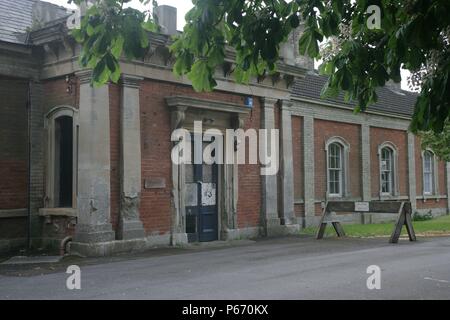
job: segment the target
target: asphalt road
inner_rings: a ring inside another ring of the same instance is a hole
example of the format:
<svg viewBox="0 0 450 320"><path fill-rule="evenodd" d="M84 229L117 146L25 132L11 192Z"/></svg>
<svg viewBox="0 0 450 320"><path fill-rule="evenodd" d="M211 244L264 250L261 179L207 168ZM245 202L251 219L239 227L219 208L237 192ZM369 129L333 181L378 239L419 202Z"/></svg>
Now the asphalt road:
<svg viewBox="0 0 450 320"><path fill-rule="evenodd" d="M42 268L18 272L0 270L0 299L286 299L450 299L450 238L419 239L416 244L403 240L397 245L389 245L386 239L326 239L319 241L309 238L292 237L288 238L266 240L229 247L201 249L179 249L162 253L157 251L144 254L75 262L81 266L81 290L67 290L66 285L67 274L62 266L48 269ZM378 265L381 269L381 290L368 290L366 283L369 276L366 272L369 265Z"/></svg>

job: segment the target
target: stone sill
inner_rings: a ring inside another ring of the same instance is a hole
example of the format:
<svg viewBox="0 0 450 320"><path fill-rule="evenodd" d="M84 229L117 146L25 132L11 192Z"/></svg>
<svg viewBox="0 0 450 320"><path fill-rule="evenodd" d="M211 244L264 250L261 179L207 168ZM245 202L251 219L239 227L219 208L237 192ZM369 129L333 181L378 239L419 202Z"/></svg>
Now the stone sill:
<svg viewBox="0 0 450 320"><path fill-rule="evenodd" d="M22 208L20 209L4 209L0 210L0 218L10 218L27 217L28 215L27 210L26 208Z"/></svg>
<svg viewBox="0 0 450 320"><path fill-rule="evenodd" d="M77 209L73 208L40 208L39 211L39 216L50 217L77 217Z"/></svg>
<svg viewBox="0 0 450 320"><path fill-rule="evenodd" d="M424 195L416 197L416 200L420 200L424 202L428 201L429 200L435 200L437 202L442 199L447 199L447 196L445 195Z"/></svg>

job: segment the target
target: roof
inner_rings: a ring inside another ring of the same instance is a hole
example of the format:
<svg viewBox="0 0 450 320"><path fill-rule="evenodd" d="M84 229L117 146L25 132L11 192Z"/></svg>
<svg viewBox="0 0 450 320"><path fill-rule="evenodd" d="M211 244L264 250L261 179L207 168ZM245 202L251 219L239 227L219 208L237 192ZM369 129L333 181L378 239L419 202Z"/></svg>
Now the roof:
<svg viewBox="0 0 450 320"><path fill-rule="evenodd" d="M26 43L26 38L27 29L32 27L34 23L45 23L66 16L67 12L65 8L39 0L0 0L0 41L22 44Z"/></svg>
<svg viewBox="0 0 450 320"><path fill-rule="evenodd" d="M376 92L378 96L378 100L376 104L368 106L367 111L386 113L400 116L413 117L415 103L418 95L415 93L403 90L396 90L387 85L384 87L378 88ZM326 83L327 77L316 74L308 73L305 77L296 81L292 88L292 97L297 98L311 100L321 103L325 102L334 104L338 104L342 106L355 107L355 102L346 103L344 99L344 94L341 92L337 98L321 99L321 93L322 89Z"/></svg>

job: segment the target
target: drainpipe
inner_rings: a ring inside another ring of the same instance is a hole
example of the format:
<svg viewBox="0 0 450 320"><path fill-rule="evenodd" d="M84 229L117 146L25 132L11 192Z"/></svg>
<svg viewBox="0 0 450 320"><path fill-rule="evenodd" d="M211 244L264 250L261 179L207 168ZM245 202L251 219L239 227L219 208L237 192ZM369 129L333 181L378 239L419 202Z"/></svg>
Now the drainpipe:
<svg viewBox="0 0 450 320"><path fill-rule="evenodd" d="M28 126L27 139L27 151L28 155L27 181L28 190L27 195L28 193L27 202L27 214L28 218L27 235L27 251L30 252L31 250L31 223L32 225L31 218L31 107L32 103L31 100L31 96L32 80L29 80L28 83L27 106L26 105L27 111L27 122Z"/></svg>
<svg viewBox="0 0 450 320"><path fill-rule="evenodd" d="M66 236L60 243L60 249L59 253L62 257L70 252L70 244L72 241L72 237L70 236Z"/></svg>

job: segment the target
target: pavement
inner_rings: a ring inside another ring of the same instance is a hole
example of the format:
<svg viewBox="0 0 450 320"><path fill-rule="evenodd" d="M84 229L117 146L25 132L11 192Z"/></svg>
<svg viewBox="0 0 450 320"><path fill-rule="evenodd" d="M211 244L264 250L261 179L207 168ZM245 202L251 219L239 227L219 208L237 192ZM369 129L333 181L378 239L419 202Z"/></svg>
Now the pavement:
<svg viewBox="0 0 450 320"><path fill-rule="evenodd" d="M450 299L450 237L420 238L415 242L401 240L399 244L387 244L387 238L362 239L356 238L329 238L318 240L303 236L238 242L232 245L224 244L205 246L193 246L186 248L161 248L142 253L91 259L68 257L54 264L0 265L0 299L195 299L223 299L227 300L254 299L338 299ZM68 276L66 270L69 265L79 265L81 272L81 289L70 290L65 286ZM377 265L381 270L380 289L369 290L366 283L371 274L367 274L367 267Z"/></svg>

